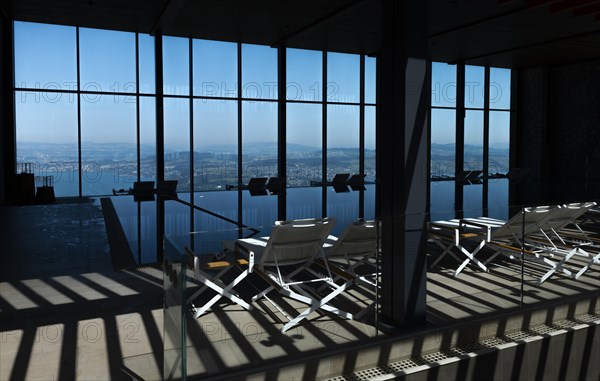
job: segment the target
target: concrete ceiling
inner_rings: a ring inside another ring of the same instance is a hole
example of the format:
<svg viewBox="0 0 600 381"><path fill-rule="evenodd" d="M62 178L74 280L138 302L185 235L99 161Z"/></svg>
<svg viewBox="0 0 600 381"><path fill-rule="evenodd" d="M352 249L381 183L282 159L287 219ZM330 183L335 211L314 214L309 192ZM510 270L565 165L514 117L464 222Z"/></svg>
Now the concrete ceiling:
<svg viewBox="0 0 600 381"><path fill-rule="evenodd" d="M357 53L376 54L381 42L381 0L116 0L9 0L3 2L2 9L9 19L151 33L161 30L165 35L170 35L261 44L276 46L283 44L290 47ZM600 0L429 0L429 56L432 60L517 68L568 63L600 59Z"/></svg>

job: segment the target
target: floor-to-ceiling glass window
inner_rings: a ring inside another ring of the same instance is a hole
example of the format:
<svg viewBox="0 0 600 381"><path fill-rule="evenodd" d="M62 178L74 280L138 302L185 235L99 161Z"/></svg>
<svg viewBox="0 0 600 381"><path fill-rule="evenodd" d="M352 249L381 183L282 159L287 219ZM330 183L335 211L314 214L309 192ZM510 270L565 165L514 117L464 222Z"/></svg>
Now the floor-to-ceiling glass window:
<svg viewBox="0 0 600 381"><path fill-rule="evenodd" d="M450 218L456 215L463 217L485 215L501 218L506 217L508 205L508 181L505 176L509 168L510 111L510 69L493 68L478 66L463 65L459 66L432 62L431 131L431 184L430 207L433 219Z"/></svg>
<svg viewBox="0 0 600 381"><path fill-rule="evenodd" d="M137 179L155 179L155 112L154 37L134 33L23 22L15 21L14 25L15 35L15 90L17 145L17 162L32 162L35 176L53 176L56 197L71 196L106 195L122 189L129 189Z"/></svg>
<svg viewBox="0 0 600 381"><path fill-rule="evenodd" d="M363 173L367 182L375 181L375 101L376 95L375 58L352 54L312 51L287 48L286 53L286 120L287 152L286 157L288 186L295 187L312 185L317 187L303 192L310 193L316 210L304 210L304 214L297 212L306 208L305 195L298 192L288 193L288 218L313 217L317 215L339 216L341 226L355 218L374 215L374 210L366 211L365 205L370 208L374 203L374 191L358 193L359 188L336 187L322 188L322 184L330 183L337 175L358 176ZM363 208L359 208L361 196Z"/></svg>
<svg viewBox="0 0 600 381"><path fill-rule="evenodd" d="M155 37L127 32L21 22L15 22L15 88L18 162L35 162L35 175L53 175L57 196L85 196L106 195L129 190L135 181L157 180L157 144L163 144L165 180L178 180L178 192L234 189L249 182L251 178L285 176L287 187L306 187L305 192L288 192L288 218L315 217L326 214L349 215L348 219L363 216L374 217L374 192L357 187L348 194L310 185L331 180L337 174L364 175L367 182L375 182L376 80L376 58L358 55L286 48L286 120L278 119L278 50L267 46L163 36L161 57L155 57ZM226 205L238 210L234 217L267 214L267 217L251 218L253 225L276 219L278 197L256 198L249 197L237 198L232 191ZM164 141L157 142L156 59L162 60L163 102ZM278 173L279 123L285 123L286 173ZM342 203L353 207L341 212Z"/></svg>
<svg viewBox="0 0 600 381"><path fill-rule="evenodd" d="M510 135L511 81L511 73L510 69L497 68L490 68L489 79L489 153L488 174L490 174L488 195L490 214L503 219L508 219L508 209L501 206L509 204L509 180L504 177L509 171Z"/></svg>
<svg viewBox="0 0 600 381"><path fill-rule="evenodd" d="M34 174L45 176L54 176L55 190L56 196L77 196L79 192L78 137L78 97L70 92L77 89L77 50L76 29L72 27L19 22L14 22L15 88L20 90L15 91L17 163L32 162Z"/></svg>

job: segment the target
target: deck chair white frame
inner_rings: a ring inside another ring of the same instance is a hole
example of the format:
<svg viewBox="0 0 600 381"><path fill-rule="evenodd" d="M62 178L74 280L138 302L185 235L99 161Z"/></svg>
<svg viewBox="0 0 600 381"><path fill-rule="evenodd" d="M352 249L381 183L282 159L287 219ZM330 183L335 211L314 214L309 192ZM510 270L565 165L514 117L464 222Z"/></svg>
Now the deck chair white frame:
<svg viewBox="0 0 600 381"><path fill-rule="evenodd" d="M372 262L377 253L378 232L376 221L372 220L367 221L360 219L351 223L347 226L339 237L329 235L326 240L324 246L324 251L325 257L328 263L335 271L334 283L342 279L354 279L354 283L370 288L379 288L378 279L380 272L377 267L377 264ZM354 316L359 319L373 308L376 303L374 301ZM366 266L372 268L373 273L359 274L356 271L359 266ZM323 261L316 261L320 266L325 267ZM325 284L318 290L320 291L324 289L329 285Z"/></svg>
<svg viewBox="0 0 600 381"><path fill-rule="evenodd" d="M187 304L191 305L193 316L196 319L205 313L218 301L222 298L226 298L248 310L252 310L253 306L242 299L233 292L233 288L237 285L253 271L254 263L254 255L250 254L247 259L237 259L230 261L222 260L207 262L203 263L199 257L189 248L185 247L184 252L193 270L194 278L204 285L187 299ZM192 302L209 289L213 290L217 294L200 307L196 307ZM221 278L230 270L237 267L241 273L226 285Z"/></svg>
<svg viewBox="0 0 600 381"><path fill-rule="evenodd" d="M491 257L484 261L479 260L476 256L484 247L495 240L503 245L510 243L520 246L522 244L520 236L524 234L526 235L539 230L539 225L548 218L554 207L543 206L531 209L530 213L526 213L524 218L520 213L506 221L485 217L475 218L455 219L447 221L437 221L429 223L429 236L443 251L432 264L433 269L446 255L450 255L460 263L452 276L457 277L471 262L484 271L489 271L488 265L496 256L505 253L498 248ZM461 260L453 251L454 247L466 258ZM470 251L462 242L467 242L475 245Z"/></svg>
<svg viewBox="0 0 600 381"><path fill-rule="evenodd" d="M486 243L486 238L476 233L465 233L463 223L459 220L450 220L448 221L436 221L428 224L429 233L429 237L434 243L440 247L443 251L429 267L434 268L448 254L460 263L453 273L453 277L457 277L469 263L473 263L478 266L482 271L488 272L487 266L482 262L476 256ZM480 238L480 241L475 248L470 251L461 243L464 239ZM452 251L455 247L459 252L459 254L465 255L466 259L462 259Z"/></svg>
<svg viewBox="0 0 600 381"><path fill-rule="evenodd" d="M253 302L263 298L270 302L289 321L282 327L281 332L285 332L296 325L313 312L320 309L324 310L347 319L352 319L353 315L329 305L330 301L343 292L354 282L351 278L340 285L334 282L330 269L325 260L326 274L298 279L294 277L313 264L318 257L324 258L322 246L326 238L335 224L335 218L323 218L321 219L309 219L282 221L277 221L268 239L240 239L235 242L236 251L250 255L254 255L256 259L253 271L260 276L267 282L268 286L253 297ZM267 294L275 289L281 294L310 306L293 317L289 315L277 304ZM308 291L302 286L316 282L326 282L331 288L330 292L322 297ZM294 270L290 272L285 272L284 268L294 266ZM313 274L311 271L303 274Z"/></svg>
<svg viewBox="0 0 600 381"><path fill-rule="evenodd" d="M522 259L541 265L547 270L536 282L539 286L557 271L573 279L577 279L598 259L591 256L578 245L574 247L560 248L553 242L549 234L557 234L556 230L572 223L585 212L573 206L569 209L559 206L547 206L524 208L525 215L518 214L499 228L498 224L502 221L486 218L469 218L461 220L466 226L477 227L486 230L486 241L495 252L484 262L487 264L500 254L505 255L514 260L520 260L521 256L514 253L522 251L525 255ZM585 266L574 271L566 266L570 264L569 260L577 255L591 258L590 262ZM554 256L560 253L560 258Z"/></svg>
<svg viewBox="0 0 600 381"><path fill-rule="evenodd" d="M534 239L538 238L537 245L556 258L563 258L557 262L557 267L562 268L566 265L576 266L570 259L576 257L582 257L587 259L587 263L573 272L567 271L562 271L576 280L594 264L600 264L600 248L598 248L598 242L592 238L589 233L584 231L578 223L578 219L594 207L596 206L596 202L586 202L561 205L554 210L551 216L540 227L540 234L532 234L529 239Z"/></svg>
<svg viewBox="0 0 600 381"><path fill-rule="evenodd" d="M324 252L327 260L334 263L343 262L343 270L358 278L359 282L372 286L376 286L374 278L379 274L375 264L369 261L376 255L377 249L377 226L375 221L356 220L348 225L339 237L332 236L328 236L324 246ZM360 275L356 273L356 269L363 265L368 266L373 268L374 272L366 275Z"/></svg>

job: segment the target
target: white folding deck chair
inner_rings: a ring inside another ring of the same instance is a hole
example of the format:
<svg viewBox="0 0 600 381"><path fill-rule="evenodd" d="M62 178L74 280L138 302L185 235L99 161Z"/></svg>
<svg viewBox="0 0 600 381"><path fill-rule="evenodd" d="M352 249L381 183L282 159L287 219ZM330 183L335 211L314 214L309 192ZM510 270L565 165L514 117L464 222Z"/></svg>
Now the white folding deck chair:
<svg viewBox="0 0 600 381"><path fill-rule="evenodd" d="M591 263L597 261L579 247L566 247L560 248L550 239L550 234L554 233L568 225L575 222L577 218L583 214L586 210L581 210L573 204L570 209L563 206L547 206L524 208L524 214L517 214L503 225L498 227L499 220L484 218L467 218L460 221L470 227L477 227L485 229L486 241L495 253L485 261L485 265L502 253L512 259L520 260L521 256L515 253L524 254L523 259L543 266L547 271L537 280L537 285L541 284L556 272L560 272L572 278L576 279L585 272ZM574 271L565 266L574 255L579 255L591 258L590 263L582 268ZM556 258L555 254L560 254L562 258Z"/></svg>
<svg viewBox="0 0 600 381"><path fill-rule="evenodd" d="M596 206L596 202L586 202L582 203L575 203L560 205L540 227L539 235L534 233L528 238L531 240L536 240L537 245L544 249L544 251L557 257L561 255L562 259L557 262L558 267L563 267L568 264L572 269L575 265L570 258L579 257L587 258L587 262L581 267L570 274L568 270L563 272L575 279L577 279L590 268L592 264L600 264L600 249L598 246L599 242L592 237L579 226L578 219L591 209Z"/></svg>
<svg viewBox="0 0 600 381"><path fill-rule="evenodd" d="M347 272L356 277L360 283L367 284L372 286L376 285L373 278L377 276L378 271L375 264L372 261L376 254L377 246L377 227L375 221L357 220L347 226L339 237L330 235L325 242L324 249L326 260L342 266L341 267ZM372 267L373 271L366 274L357 274L356 271L360 266Z"/></svg>
<svg viewBox="0 0 600 381"><path fill-rule="evenodd" d="M253 306L242 299L232 291L234 287L242 281L247 275L253 271L254 261L254 256L251 252L247 259L233 259L227 260L224 258L220 260L204 262L189 248L185 247L184 251L190 266L193 270L194 278L204 285L188 298L187 302L191 307L194 318L198 318L205 313L218 301L224 297L241 306L247 310L252 310ZM200 307L196 307L193 303L198 297L209 289L213 290L217 294ZM234 267L240 270L240 274L227 284L222 279L225 274Z"/></svg>
<svg viewBox="0 0 600 381"><path fill-rule="evenodd" d="M303 271L313 264L318 257L324 258L322 247L324 242L336 221L332 217L321 219L312 219L281 221L276 222L269 237L265 239L242 239L235 241L236 251L250 255L254 254L256 259L253 271L260 276L267 282L268 286L252 298L253 302L264 298L289 320L280 331L285 332L296 325L314 311L321 309L351 320L353 315L328 305L332 299L343 292L353 283L353 279L347 280L341 285L336 284L333 280L330 269L325 261L327 274L318 276L314 272ZM309 305L310 306L294 317L291 317L267 295L271 290L276 290L283 295ZM331 291L323 297L318 296L307 291L303 286L315 282L324 282L331 287ZM303 278L294 278L302 272ZM289 271L290 266L293 270Z"/></svg>
<svg viewBox="0 0 600 381"><path fill-rule="evenodd" d="M371 288L378 288L378 277L380 273L377 267L377 264L373 262L377 252L377 242L378 238L376 222L372 220L368 221L362 220L356 220L348 225L339 237L329 235L325 243L324 248L325 257L329 264L334 266L336 276L333 281L354 278L355 283ZM358 318L367 313L375 306L375 300L354 316ZM317 263L323 267L323 261L317 260ZM320 290L326 287L326 283Z"/></svg>
<svg viewBox="0 0 600 381"><path fill-rule="evenodd" d="M517 214L507 221L487 217L458 219L446 221L437 221L429 223L429 236L443 251L437 259L432 263L431 267L436 266L446 255L450 255L460 263L452 275L456 277L470 263L474 263L484 271L488 271L487 264L493 260L497 255L505 253L501 250L497 250L491 257L484 261L480 261L476 256L488 243L497 242L505 248L513 246L517 247L522 245L522 236L526 235L539 230L539 226L544 220L549 218L550 214L555 208L543 206L530 209L525 215ZM452 250L456 247L460 254L464 255L466 259L461 260ZM464 242L474 243L475 247L470 250L465 246Z"/></svg>

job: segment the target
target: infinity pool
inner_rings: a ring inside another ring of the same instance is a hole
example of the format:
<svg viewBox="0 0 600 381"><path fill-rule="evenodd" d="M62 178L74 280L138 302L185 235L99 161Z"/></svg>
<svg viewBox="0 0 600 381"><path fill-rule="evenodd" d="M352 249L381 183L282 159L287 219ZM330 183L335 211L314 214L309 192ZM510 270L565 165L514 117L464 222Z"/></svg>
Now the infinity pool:
<svg viewBox="0 0 600 381"><path fill-rule="evenodd" d="M360 217L367 219L375 219L375 185L367 184L363 192L353 191L337 193L329 186L325 191L320 187L287 188L286 213L287 219L312 218L324 215L337 218L332 234L339 235L346 225ZM278 196L251 196L248 191L193 192L193 203L222 216L260 230L260 235L269 235L272 224L277 220ZM131 196L119 196L111 198L123 230L128 241L135 260L139 264L156 262L156 241L157 207L156 202L135 202ZM233 224L174 201L165 201L165 235L184 235L191 231L204 232L213 232L214 241L227 238L237 238L240 233ZM431 182L431 220L454 218L455 188L454 182ZM489 192L489 216L504 219L508 218L508 183L506 179L490 181ZM482 185L470 185L463 187L465 217L482 215ZM190 203L190 193L178 193L179 199ZM200 241L206 241L208 234L201 233L197 236ZM363 204L363 214L360 213L361 197Z"/></svg>

